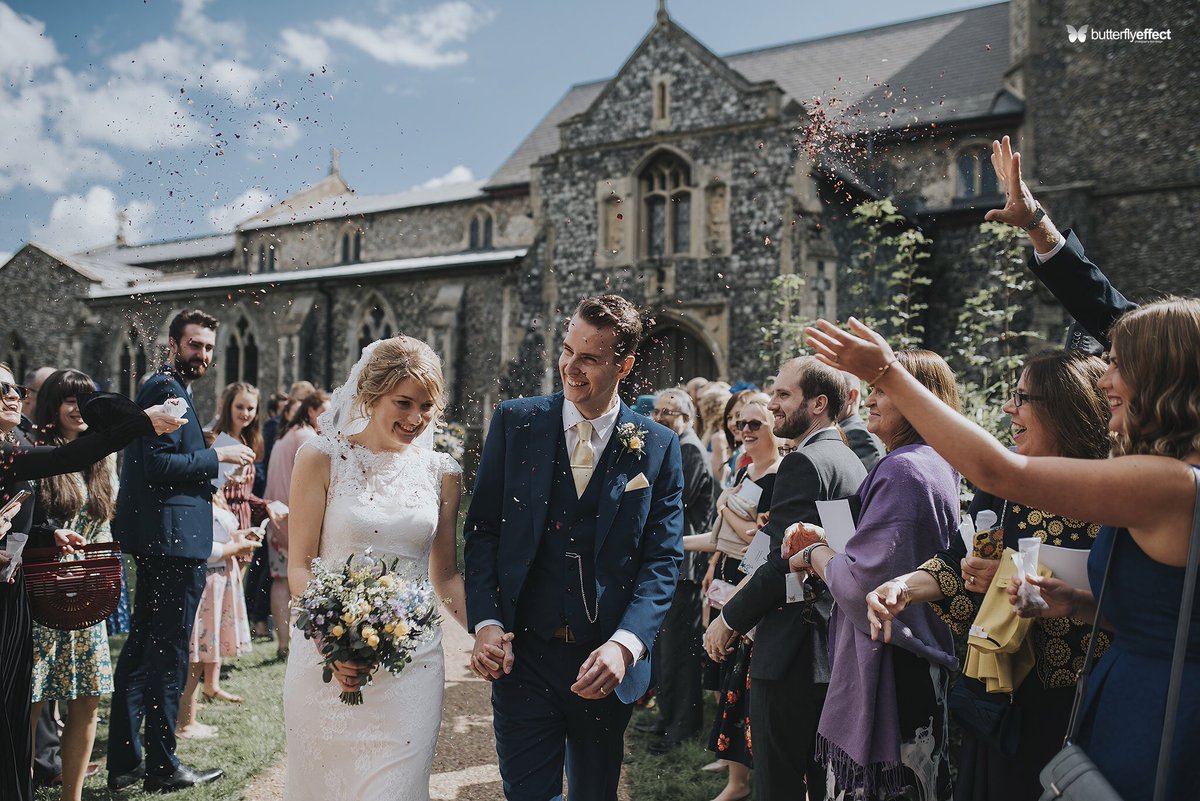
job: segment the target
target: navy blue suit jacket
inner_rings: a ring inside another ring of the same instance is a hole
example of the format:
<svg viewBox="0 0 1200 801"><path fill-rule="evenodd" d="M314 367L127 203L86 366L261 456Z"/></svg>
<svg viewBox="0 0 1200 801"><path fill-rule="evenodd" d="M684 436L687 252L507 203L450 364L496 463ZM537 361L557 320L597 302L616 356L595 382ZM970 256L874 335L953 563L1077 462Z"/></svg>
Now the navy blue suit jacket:
<svg viewBox="0 0 1200 801"><path fill-rule="evenodd" d="M205 445L203 430L189 394L171 369L165 366L149 379L138 393L136 404L145 409L172 398L183 398L187 404L187 422L175 432L152 438L141 438L125 448L116 513L112 526L113 536L128 553L206 560L212 551L212 479L218 475L217 451Z"/></svg>
<svg viewBox="0 0 1200 801"><path fill-rule="evenodd" d="M1107 333L1114 322L1125 313L1137 307L1136 303L1129 301L1113 286L1097 266L1087 258L1081 243L1073 232L1069 229L1063 233L1066 242L1056 255L1042 264L1034 256L1030 255L1030 266L1033 273L1052 293L1078 323L1107 350L1112 346Z"/></svg>
<svg viewBox="0 0 1200 801"><path fill-rule="evenodd" d="M605 640L620 627L636 635L647 648L647 657L631 665L616 694L628 704L642 696L650 684L649 652L671 602L682 556L683 507L682 500L683 479L678 439L672 431L635 413L622 403L610 444L612 450L604 476L594 475L592 481L603 481L594 553L599 632ZM468 620L472 629L482 620L499 619L507 631L516 631L518 601L546 526L557 444L562 432L563 394L502 402L493 417L481 459L465 529L465 559ZM618 439L620 426L631 422L647 432L642 455L625 452ZM626 492L626 486L641 473L649 486Z"/></svg>

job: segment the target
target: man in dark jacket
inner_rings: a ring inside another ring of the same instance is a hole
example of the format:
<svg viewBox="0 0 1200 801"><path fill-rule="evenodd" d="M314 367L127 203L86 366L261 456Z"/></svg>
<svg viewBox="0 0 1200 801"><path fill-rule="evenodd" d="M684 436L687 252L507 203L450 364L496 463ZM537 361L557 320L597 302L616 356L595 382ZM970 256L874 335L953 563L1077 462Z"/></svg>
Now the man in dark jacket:
<svg viewBox="0 0 1200 801"><path fill-rule="evenodd" d="M702 607L700 588L707 565L702 554L685 551L672 601L654 647L658 680L657 701L659 712L653 720L638 725L639 729L661 736L648 746L651 753L664 753L700 733L703 716L701 678L700 640L703 633L701 618ZM716 484L706 452L694 430L695 407L686 390L675 388L662 391L655 397L652 415L655 421L673 430L679 437L684 482L683 499L685 525L684 536L708 531L712 520L716 493Z"/></svg>
<svg viewBox="0 0 1200 801"><path fill-rule="evenodd" d="M818 801L825 796L824 770L814 759L815 735L829 681L828 623L832 608L831 595L821 582L810 579L802 601L787 603L788 564L779 553L785 530L796 522L820 523L814 502L848 497L854 493L867 474L862 463L844 441L836 422L845 405L846 384L840 373L807 355L785 363L779 371L771 403L776 437L798 440L800 448L785 457L778 468L766 530L770 537L770 557L732 597L706 631L704 643L710 656L721 662L732 639L757 627L751 665L750 724L754 734L755 789L758 800L781 801L802 798L805 785L810 799Z"/></svg>

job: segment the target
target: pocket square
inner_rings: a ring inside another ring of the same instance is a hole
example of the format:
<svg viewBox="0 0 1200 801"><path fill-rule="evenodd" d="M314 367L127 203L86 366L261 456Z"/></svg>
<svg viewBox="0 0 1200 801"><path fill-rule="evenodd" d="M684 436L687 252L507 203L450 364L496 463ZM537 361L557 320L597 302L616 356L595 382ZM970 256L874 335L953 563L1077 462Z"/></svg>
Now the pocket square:
<svg viewBox="0 0 1200 801"><path fill-rule="evenodd" d="M624 491L629 492L649 487L649 483L644 474L640 473L627 483Z"/></svg>

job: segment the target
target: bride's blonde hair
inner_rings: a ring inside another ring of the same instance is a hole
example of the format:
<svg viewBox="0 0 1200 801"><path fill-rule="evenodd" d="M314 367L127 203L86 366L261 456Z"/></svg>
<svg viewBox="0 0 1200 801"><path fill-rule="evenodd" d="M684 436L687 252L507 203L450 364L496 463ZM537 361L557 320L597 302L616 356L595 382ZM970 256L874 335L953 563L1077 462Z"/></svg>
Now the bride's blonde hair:
<svg viewBox="0 0 1200 801"><path fill-rule="evenodd" d="M369 411L380 399L394 391L396 386L403 380L410 378L418 382L430 396L434 404L439 419L444 408L444 381L440 359L430 346L421 340L405 336L397 336L380 342L360 373L356 391L355 402L364 415L369 416Z"/></svg>

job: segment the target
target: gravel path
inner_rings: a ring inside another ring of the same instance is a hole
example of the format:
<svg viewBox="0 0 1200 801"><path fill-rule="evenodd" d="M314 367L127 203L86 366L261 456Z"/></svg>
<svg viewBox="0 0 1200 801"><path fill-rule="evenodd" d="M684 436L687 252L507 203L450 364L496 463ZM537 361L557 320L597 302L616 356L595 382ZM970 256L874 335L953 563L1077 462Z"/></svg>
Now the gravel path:
<svg viewBox="0 0 1200 801"><path fill-rule="evenodd" d="M504 797L496 759L489 688L486 682L473 676L467 668L472 640L456 623L448 622L443 628L443 642L446 658L446 684L443 720L433 766L430 788L432 801L491 801ZM247 801L283 801L284 754L276 765L260 774L250 782L243 797ZM623 787L620 799L627 801L630 793ZM449 615L444 613L444 619L450 621Z"/></svg>

